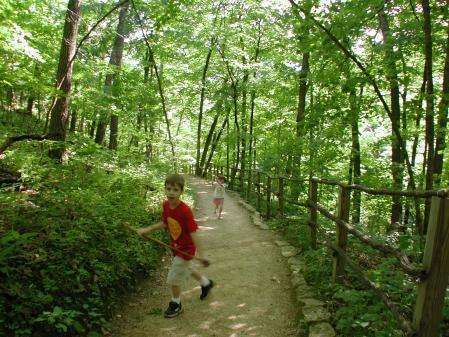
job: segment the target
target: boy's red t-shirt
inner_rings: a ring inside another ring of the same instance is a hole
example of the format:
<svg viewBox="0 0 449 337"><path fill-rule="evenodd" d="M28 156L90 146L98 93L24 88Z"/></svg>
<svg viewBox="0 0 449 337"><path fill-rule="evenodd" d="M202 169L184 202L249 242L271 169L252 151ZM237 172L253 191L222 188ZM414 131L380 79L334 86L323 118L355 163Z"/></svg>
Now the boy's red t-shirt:
<svg viewBox="0 0 449 337"><path fill-rule="evenodd" d="M194 219L192 211L188 205L181 201L177 208L171 209L167 200L163 204L162 220L167 227L170 234L172 247L176 248L193 256L195 255L196 249L190 234L198 229L198 226ZM182 258L185 260L189 260L193 258L173 250L173 254Z"/></svg>

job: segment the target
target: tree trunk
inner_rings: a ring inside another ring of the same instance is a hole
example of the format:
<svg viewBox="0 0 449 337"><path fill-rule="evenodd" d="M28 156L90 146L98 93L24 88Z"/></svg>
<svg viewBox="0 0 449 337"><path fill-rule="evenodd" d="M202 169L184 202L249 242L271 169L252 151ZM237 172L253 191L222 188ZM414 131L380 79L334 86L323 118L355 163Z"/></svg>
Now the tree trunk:
<svg viewBox="0 0 449 337"><path fill-rule="evenodd" d="M34 98L33 96L29 96L27 102L27 115L32 116L32 114L34 103Z"/></svg>
<svg viewBox="0 0 449 337"><path fill-rule="evenodd" d="M75 132L76 128L77 118L77 109L75 108L72 109L70 124L70 129L68 130L72 133Z"/></svg>
<svg viewBox="0 0 449 337"><path fill-rule="evenodd" d="M252 164L253 160L254 142L254 121L255 103L256 93L254 89L251 90L250 107L249 132L249 139L248 160L249 166L248 177L248 181L252 181ZM250 193L248 189L248 197Z"/></svg>
<svg viewBox="0 0 449 337"><path fill-rule="evenodd" d="M170 122L166 105L166 101L162 83L162 73L160 76L151 48L149 48L149 54L150 60L153 65L153 67L157 81L159 94L161 99L162 109L164 113L164 117L167 130L168 138L169 141L174 169L176 169L177 165L176 159L175 148L171 134Z"/></svg>
<svg viewBox="0 0 449 337"><path fill-rule="evenodd" d="M117 54L116 58L117 64L113 64L116 66L116 73L114 76L114 85L117 86L117 76L121 66L124 46L124 40L126 33L126 18L129 5L129 1L122 6L119 15L119 20L113 51ZM109 149L116 150L118 145L118 132L119 119L116 114L112 113L110 123L110 134Z"/></svg>
<svg viewBox="0 0 449 337"><path fill-rule="evenodd" d="M113 114L111 115L110 124L110 134L109 149L112 150L116 150L118 145L118 128L119 120L117 115Z"/></svg>
<svg viewBox="0 0 449 337"><path fill-rule="evenodd" d="M296 112L296 126L295 130L296 142L296 147L294 153L294 158L292 166L292 175L294 179L301 179L301 171L302 151L303 139L305 135L304 125L305 121L306 105L306 100L308 88L308 79L310 66L309 62L310 58L310 52L303 52L302 57L301 70L299 74L298 97L298 102ZM295 201L299 196L301 187L300 184L293 184L292 189L292 197Z"/></svg>
<svg viewBox="0 0 449 337"><path fill-rule="evenodd" d="M170 126L170 122L167 110L165 97L162 84L162 74L160 74L157 66L151 46L146 36L142 21L139 15L136 16L138 20L142 31L142 35L144 36L148 51L149 60L153 67L157 81L159 95L160 95L162 107L163 112L167 129L168 138L171 150L173 167L176 171L177 167L177 160L175 152L175 148L171 134Z"/></svg>
<svg viewBox="0 0 449 337"><path fill-rule="evenodd" d="M48 134L50 138L55 140L64 141L66 137L66 127L68 115L68 110L69 98L71 89L73 62L70 62L75 52L76 46L76 40L79 22L81 13L80 9L82 0L69 0L65 21L64 30L61 46L58 68L57 75L56 86L62 93L56 100L53 110L51 112L50 124ZM66 147L62 146L49 151L49 155L54 158L61 160Z"/></svg>
<svg viewBox="0 0 449 337"><path fill-rule="evenodd" d="M435 182L435 186L440 187L442 170L443 170L443 163L444 153L446 146L446 132L448 115L449 97L449 25L446 30L447 31L446 48L446 52L443 75L442 96L438 108L438 120L437 125L435 153L433 166Z"/></svg>
<svg viewBox="0 0 449 337"><path fill-rule="evenodd" d="M238 80L236 79L230 66L228 60L226 60L224 53L221 48L219 51L226 66L227 71L230 79L231 80L232 96L234 112L234 128L236 144L236 150L233 154L233 158L234 164L229 175L228 175L230 182L231 187L234 182L235 176L238 168L238 164L240 160L240 140L239 142L240 134L240 129L238 121L238 92L237 88L238 84ZM229 143L229 137L228 140ZM229 165L228 168L229 171Z"/></svg>
<svg viewBox="0 0 449 337"><path fill-rule="evenodd" d="M401 125L400 120L400 96L397 70L395 62L394 42L390 30L385 12L383 9L378 13L379 21L383 37L383 42L385 53L385 62L387 70L387 77L390 87L390 102L392 129L392 167L393 189L396 190L402 190L403 176L403 157L400 143L394 133L394 129L399 129ZM387 229L387 231L391 231L393 227L398 225L401 220L402 209L401 198L398 196L392 196L392 203L390 225ZM385 5L387 5L389 1L385 0Z"/></svg>
<svg viewBox="0 0 449 337"><path fill-rule="evenodd" d="M198 118L197 132L196 155L196 160L195 175L201 175L201 167L200 163L201 149L201 134L203 114L204 103L206 84L206 80L207 72L213 50L214 43L214 39L212 39L211 42L203 69L201 84L200 104Z"/></svg>
<svg viewBox="0 0 449 337"><path fill-rule="evenodd" d="M217 108L217 112L212 123L205 142L201 157L199 171L198 171L201 176L203 176L207 173L205 164L207 156L207 153L212 140L212 137L214 133L218 120L220 113L220 108Z"/></svg>
<svg viewBox="0 0 449 337"><path fill-rule="evenodd" d="M241 170L239 180L240 178L240 185L243 189L243 182L245 173L246 165L246 144L247 122L247 112L246 114L247 106L247 85L249 77L248 71L245 72L242 82L242 91L241 114L241 134L240 138L241 144L241 151L240 166ZM246 61L244 60L243 64L246 64Z"/></svg>
<svg viewBox="0 0 449 337"><path fill-rule="evenodd" d="M97 117L94 116L91 122L91 124L89 130L89 136L93 139L94 139L96 126L97 121Z"/></svg>
<svg viewBox="0 0 449 337"><path fill-rule="evenodd" d="M426 135L427 153L426 186L426 190L431 190L433 187L433 173L434 151L434 93L432 73L433 72L432 55L432 45L431 22L429 0L422 0L421 2L423 10L423 17L424 45L425 65L427 82L426 89L426 124L425 131ZM426 198L425 203L424 232L426 231L430 210L430 198Z"/></svg>
<svg viewBox="0 0 449 337"><path fill-rule="evenodd" d="M84 133L84 130L85 118L84 114L82 114L78 127L79 132L82 134Z"/></svg>
<svg viewBox="0 0 449 337"><path fill-rule="evenodd" d="M145 111L142 117L143 117L145 136L145 154L147 159L151 160L153 156L153 142L154 128L154 124L152 120L149 121L149 111ZM151 51L147 47L147 54L146 58L147 60L147 64L144 68L144 83L152 83L153 75L153 67L152 62L155 61L151 59L150 56Z"/></svg>
<svg viewBox="0 0 449 337"><path fill-rule="evenodd" d="M154 128L153 123L150 123L150 125L148 125L148 117L146 113L144 116L144 128L146 141L145 142L145 155L147 159L151 160L153 156L153 152L152 137L154 133Z"/></svg>
<svg viewBox="0 0 449 337"><path fill-rule="evenodd" d="M357 101L356 93L353 87L350 92L350 96L351 118L351 136L352 140L350 174L350 183L360 184L361 174L361 156L360 152L359 131L359 112L360 108L356 101ZM361 203L361 191L354 189L352 199L353 207L352 214L352 223L360 223Z"/></svg>
<svg viewBox="0 0 449 337"><path fill-rule="evenodd" d="M250 107L249 133L249 143L248 158L249 168L248 177L248 181L252 181L252 164L253 160L254 126L254 121L255 103L256 93L254 88L251 90ZM261 33L261 20L258 20L258 36L255 53L254 62L257 63L260 51L260 43L262 34ZM253 73L253 78L256 79L256 70ZM248 189L248 197L250 193Z"/></svg>
<svg viewBox="0 0 449 337"><path fill-rule="evenodd" d="M129 5L129 1L122 6L119 15L119 20L116 32L114 43L110 57L109 64L110 68L110 72L106 75L104 87L104 92L108 95L112 95L112 87L114 83L114 80L118 72L121 65L124 43L124 39L125 23L126 15ZM107 126L110 119L109 113L102 112L99 117L95 139L95 142L99 144L103 144ZM112 136L117 130L112 130L112 128L116 126L111 126L111 131L110 135Z"/></svg>
<svg viewBox="0 0 449 337"><path fill-rule="evenodd" d="M234 182L240 160L240 127L238 121L238 99L237 84L233 84L233 95L234 117L234 121L236 148L234 155L234 164L231 173L231 179L232 183Z"/></svg>
<svg viewBox="0 0 449 337"><path fill-rule="evenodd" d="M230 173L230 161L229 154L230 150L229 141L229 111L228 104L226 104L227 110L227 116L228 122L226 126L226 176L229 181Z"/></svg>
<svg viewBox="0 0 449 337"><path fill-rule="evenodd" d="M208 158L204 167L203 172L207 172L207 171L209 167L214 153L219 142L223 131L226 126L227 126L228 122L228 115L227 115L221 126L221 127L212 144L210 152Z"/></svg>

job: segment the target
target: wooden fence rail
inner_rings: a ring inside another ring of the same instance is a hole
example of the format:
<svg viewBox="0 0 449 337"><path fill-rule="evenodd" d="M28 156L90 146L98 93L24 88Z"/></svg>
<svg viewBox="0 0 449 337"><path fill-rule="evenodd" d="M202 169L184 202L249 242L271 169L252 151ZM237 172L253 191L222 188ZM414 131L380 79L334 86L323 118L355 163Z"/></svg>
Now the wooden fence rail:
<svg viewBox="0 0 449 337"><path fill-rule="evenodd" d="M235 169L232 174L227 170L227 177L230 182L229 188L236 189L247 199L255 195L256 199L256 207L268 220L273 216L284 217L286 204L307 208L309 213L308 225L310 230L310 240L312 249L316 249L319 244L323 244L333 251L333 280L338 283L345 275L345 266L350 267L383 301L392 312L408 336L427 337L437 337L439 325L441 321L445 295L449 277L449 189L445 189L429 191L395 191L387 189L377 189L355 184L350 185L335 180L314 178L301 180L284 177L275 177L260 171ZM431 213L422 263L412 263L407 255L398 249L380 242L356 229L349 221L352 190L357 190L370 195L385 196L399 196L419 198L431 198ZM384 292L370 280L356 262L352 261L347 254L348 233L352 235L365 244L385 254L396 257L402 270L416 279L418 283L418 293L412 321L403 317L397 307ZM319 185L339 186L336 216L318 203ZM306 200L296 200L286 197L286 189L294 184L301 185L308 183L308 195ZM318 213L335 223L336 227L336 237L333 241L320 228L318 222ZM211 179L225 171L224 167L214 164L205 172L204 177ZM326 238L325 241L318 241L318 233ZM273 199L277 199L277 208L272 207ZM189 167L189 173L194 174L194 167ZM263 200L266 208L261 210Z"/></svg>

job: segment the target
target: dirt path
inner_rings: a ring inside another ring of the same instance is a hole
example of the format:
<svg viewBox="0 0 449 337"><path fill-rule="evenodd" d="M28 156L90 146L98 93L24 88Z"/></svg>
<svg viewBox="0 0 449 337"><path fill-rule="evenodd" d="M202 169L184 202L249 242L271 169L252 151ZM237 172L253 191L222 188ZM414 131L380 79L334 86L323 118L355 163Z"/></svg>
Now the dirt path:
<svg viewBox="0 0 449 337"><path fill-rule="evenodd" d="M157 278L145 283L140 291L124 305L123 309L114 322L113 337L201 337L206 336L227 337L250 336L279 337L297 335L297 311L294 294L290 283L288 266L274 242L275 234L270 231L263 231L251 225L247 212L234 200L229 195L225 196L223 219L217 220L213 214L212 195L212 186L203 180L192 179L189 184L198 194L196 218L208 219L200 224L200 234L204 243L206 255L212 262L210 268L198 268L217 283L205 301L199 301L200 288L192 279L188 281L182 295L184 311L180 316L170 319L164 319L162 313L170 298L169 290L164 283L169 264L168 258Z"/></svg>

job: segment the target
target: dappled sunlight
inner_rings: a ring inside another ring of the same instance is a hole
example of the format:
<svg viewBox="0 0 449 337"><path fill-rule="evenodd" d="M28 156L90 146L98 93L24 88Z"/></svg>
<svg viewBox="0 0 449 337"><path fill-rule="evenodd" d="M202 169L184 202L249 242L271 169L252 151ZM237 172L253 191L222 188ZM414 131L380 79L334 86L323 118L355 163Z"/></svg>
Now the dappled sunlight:
<svg viewBox="0 0 449 337"><path fill-rule="evenodd" d="M214 301L210 303L209 306L214 307L212 308L217 308L222 306L225 304L222 302L218 301Z"/></svg>
<svg viewBox="0 0 449 337"><path fill-rule="evenodd" d="M242 314L240 315L232 315L228 317L228 320L245 319L248 316L243 314Z"/></svg>
<svg viewBox="0 0 449 337"><path fill-rule="evenodd" d="M208 192L206 191L199 191L196 193L200 195L203 194L208 194Z"/></svg>
<svg viewBox="0 0 449 337"><path fill-rule="evenodd" d="M203 226L199 226L199 229L202 230L207 231L211 230L215 230L216 229L215 227Z"/></svg>
<svg viewBox="0 0 449 337"><path fill-rule="evenodd" d="M245 323L239 323L232 325L229 327L233 330L240 330L247 326L247 324Z"/></svg>
<svg viewBox="0 0 449 337"><path fill-rule="evenodd" d="M261 326L251 326L253 327L248 327L250 328L246 329L247 332L252 331L256 329L261 328Z"/></svg>
<svg viewBox="0 0 449 337"><path fill-rule="evenodd" d="M210 194L206 195L206 187L202 185L200 197L195 212L199 235L209 241L212 248L207 250L210 258L220 262L215 268L206 271L207 275L216 280L222 280L212 291L212 296L205 301L199 301L201 287L195 279L191 278L183 283L181 296L185 312L173 320L166 320L162 317L148 317L158 330L148 330L139 336L153 336L154 331L159 333L154 336L165 337L205 337L209 336L222 337L265 336L270 337L291 335L285 333L284 325L286 321L292 322L293 317L275 319L272 303L277 303L282 294L274 295L272 289L261 289L261 280L265 280L271 285L270 278L274 275L280 275L276 269L266 265L265 255L270 251L274 245L267 237L257 235L257 230L253 232L240 231L241 218L245 215L245 226L247 215L236 211L235 205L230 202L226 211L222 212L223 220L217 219ZM262 259L252 259L247 257L248 251L264 258ZM261 267L270 269L269 274L261 272ZM117 335L116 337L137 337L137 335ZM192 265L201 270L195 260ZM239 250L232 251L235 246ZM280 312L285 312L284 307Z"/></svg>
<svg viewBox="0 0 449 337"><path fill-rule="evenodd" d="M208 321L204 321L206 322L202 322L199 326L200 329L205 330L210 330L211 326L211 324L214 322Z"/></svg>

